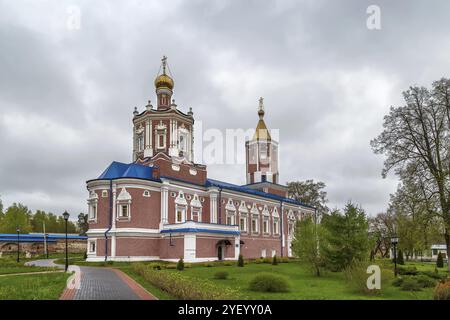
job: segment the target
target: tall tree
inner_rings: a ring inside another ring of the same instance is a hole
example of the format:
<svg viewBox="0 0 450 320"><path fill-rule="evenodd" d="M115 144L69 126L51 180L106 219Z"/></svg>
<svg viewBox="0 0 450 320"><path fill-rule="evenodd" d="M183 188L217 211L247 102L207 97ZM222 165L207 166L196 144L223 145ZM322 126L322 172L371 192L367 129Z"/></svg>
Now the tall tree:
<svg viewBox="0 0 450 320"><path fill-rule="evenodd" d="M430 196L436 199L440 206L439 211L435 213L440 216L444 224L445 230L445 239L447 247L447 254L450 254L450 80L444 78L433 83L431 90L423 87L411 87L403 93L405 105L398 107L391 107L389 114L384 117L383 132L375 139L370 142L375 153L387 155L382 173L383 177L392 170L401 176L410 165L415 166L416 172L420 172L422 182L426 183Z"/></svg>
<svg viewBox="0 0 450 320"><path fill-rule="evenodd" d="M0 233L15 233L18 226L21 233L29 233L31 230L30 217L31 219L31 211L29 211L27 207L19 203L14 203L9 207L8 207L5 213L0 226Z"/></svg>
<svg viewBox="0 0 450 320"><path fill-rule="evenodd" d="M292 249L295 255L302 261L308 264L316 276L321 276L321 269L324 264L324 256L321 252L321 248L326 246L322 225L314 223L311 217L308 217L298 222L295 231L295 237L292 243Z"/></svg>
<svg viewBox="0 0 450 320"><path fill-rule="evenodd" d="M323 248L328 267L333 271L339 271L350 265L354 261L360 261L368 259L370 246L368 234L368 222L365 215L364 210L349 202L344 209L343 214L336 210L323 217L322 224L326 230L326 241L327 245Z"/></svg>
<svg viewBox="0 0 450 320"><path fill-rule="evenodd" d="M313 180L308 180L304 181L288 182L287 184L289 197L301 202L308 204L317 208L319 216L321 216L329 211L329 209L326 204L328 202L327 197L327 193L328 192L324 191L326 184L320 181L316 182Z"/></svg>

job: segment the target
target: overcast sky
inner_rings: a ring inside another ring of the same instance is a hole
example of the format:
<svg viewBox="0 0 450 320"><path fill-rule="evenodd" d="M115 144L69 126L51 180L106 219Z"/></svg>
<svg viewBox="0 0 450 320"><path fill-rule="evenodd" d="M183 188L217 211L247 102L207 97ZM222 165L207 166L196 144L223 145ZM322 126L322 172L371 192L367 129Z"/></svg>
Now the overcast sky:
<svg viewBox="0 0 450 320"><path fill-rule="evenodd" d="M383 116L391 105L402 105L402 91L414 84L429 86L433 80L450 76L450 1L317 1L147 1L46 1L0 0L0 196L6 206L19 201L33 210L41 209L59 214L68 209L74 218L80 211L86 211L86 180L96 178L112 160L130 162L132 146L132 111L136 105L142 112L148 99L155 101L153 81L159 69L161 56L166 55L175 80L174 99L183 112L192 106L196 122L202 121L203 129L250 128L256 126L258 98L265 97L266 122L269 127L280 130L280 182L310 179L326 182L330 207L341 207L349 200L357 202L371 215L386 209L390 193L395 191L398 182L395 177L381 178L383 156L373 154L368 142L381 132ZM209 165L208 177L245 184L245 165ZM374 4L381 8L381 30L367 29L367 7ZM203 137L197 131L196 142Z"/></svg>

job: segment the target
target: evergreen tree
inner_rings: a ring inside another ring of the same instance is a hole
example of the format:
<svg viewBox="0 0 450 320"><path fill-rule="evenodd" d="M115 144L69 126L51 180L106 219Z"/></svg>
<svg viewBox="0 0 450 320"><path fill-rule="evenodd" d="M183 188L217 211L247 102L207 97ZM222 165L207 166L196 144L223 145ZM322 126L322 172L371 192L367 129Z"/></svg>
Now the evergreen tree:
<svg viewBox="0 0 450 320"><path fill-rule="evenodd" d="M272 265L278 265L278 263L276 255L273 256Z"/></svg>
<svg viewBox="0 0 450 320"><path fill-rule="evenodd" d="M177 270L182 271L184 270L184 262L182 258L180 258L177 264Z"/></svg>
<svg viewBox="0 0 450 320"><path fill-rule="evenodd" d="M326 231L326 238L327 246L324 247L324 257L330 270L335 271L340 271L344 269L354 261L361 261L369 258L369 248L370 246L368 234L368 222L363 210L352 203L348 203L344 209L343 215L337 209L329 215L324 216L322 223Z"/></svg>
<svg viewBox="0 0 450 320"><path fill-rule="evenodd" d="M397 254L397 264L402 265L404 265L404 262L403 251L400 249Z"/></svg>
<svg viewBox="0 0 450 320"><path fill-rule="evenodd" d="M239 267L244 267L244 259L241 253L240 255L239 253L237 265Z"/></svg>
<svg viewBox="0 0 450 320"><path fill-rule="evenodd" d="M443 253L439 252L436 262L436 267L438 268L442 268L444 267L444 263L442 254Z"/></svg>

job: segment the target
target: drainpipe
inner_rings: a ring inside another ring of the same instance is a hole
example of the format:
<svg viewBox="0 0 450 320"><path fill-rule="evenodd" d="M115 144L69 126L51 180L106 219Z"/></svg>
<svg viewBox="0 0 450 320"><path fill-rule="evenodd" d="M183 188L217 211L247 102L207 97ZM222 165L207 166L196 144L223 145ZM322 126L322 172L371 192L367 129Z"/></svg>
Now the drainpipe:
<svg viewBox="0 0 450 320"><path fill-rule="evenodd" d="M110 180L109 195L109 213L110 217L109 222L109 226L107 230L106 230L104 234L105 240L105 262L107 261L108 249L108 237L107 233L111 230L112 226L112 219L113 219L112 215L113 211L112 205L112 179Z"/></svg>
<svg viewBox="0 0 450 320"><path fill-rule="evenodd" d="M280 200L280 239L281 253L281 257L283 257L283 243L284 231L283 214L283 202L284 201Z"/></svg>
<svg viewBox="0 0 450 320"><path fill-rule="evenodd" d="M218 206L219 204L218 213L218 224L221 224L221 216L222 200L221 196L222 190L221 186L220 188L219 186L219 197L218 202L219 200Z"/></svg>

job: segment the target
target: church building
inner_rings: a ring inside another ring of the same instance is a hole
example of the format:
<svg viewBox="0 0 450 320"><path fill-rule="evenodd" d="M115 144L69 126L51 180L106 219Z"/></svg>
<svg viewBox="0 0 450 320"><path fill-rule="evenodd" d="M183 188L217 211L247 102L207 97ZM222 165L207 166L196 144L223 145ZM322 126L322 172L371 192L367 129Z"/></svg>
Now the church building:
<svg viewBox="0 0 450 320"><path fill-rule="evenodd" d="M162 68L154 82L157 98L156 108L149 102L142 111L134 110L132 163L112 162L97 178L87 181L89 226L87 255L89 261L138 261L159 260L176 261L182 258L187 262L197 262L215 260L236 260L241 253L245 258L292 256L291 245L296 221L315 212L315 208L289 198L287 186L279 184L278 157L278 143L272 139L264 120L265 113L263 99L259 99L258 114L259 118L254 135L245 143L246 153L246 185L238 185L209 178L206 165L194 163L193 132L194 116L191 108L187 113L180 110L173 99L174 81L169 74L166 56L162 60Z"/></svg>

